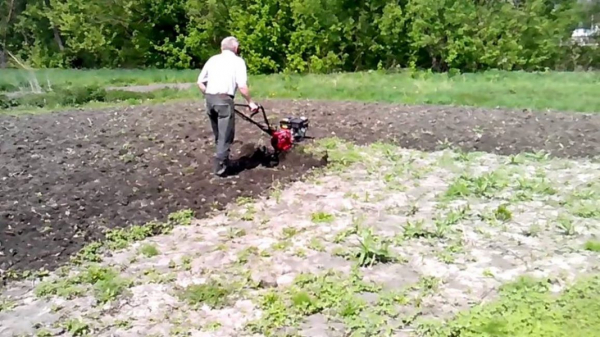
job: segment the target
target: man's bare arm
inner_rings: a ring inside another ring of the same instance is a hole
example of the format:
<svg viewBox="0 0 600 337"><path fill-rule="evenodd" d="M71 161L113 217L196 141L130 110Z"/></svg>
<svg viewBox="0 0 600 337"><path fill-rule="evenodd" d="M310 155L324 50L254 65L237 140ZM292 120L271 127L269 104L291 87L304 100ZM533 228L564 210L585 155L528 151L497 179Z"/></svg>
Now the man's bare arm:
<svg viewBox="0 0 600 337"><path fill-rule="evenodd" d="M246 66L245 61L241 60L241 62L237 64L238 67L236 76L237 74L236 82L239 90L242 95L246 101L248 105L252 106L255 105L250 94L250 92L247 81L247 70ZM255 108L254 106L250 108Z"/></svg>
<svg viewBox="0 0 600 337"><path fill-rule="evenodd" d="M201 83L198 83L199 90L200 90L202 94L205 94L206 90L206 86L204 82L199 82Z"/></svg>
<svg viewBox="0 0 600 337"><path fill-rule="evenodd" d="M250 93L250 91L248 87L246 86L242 86L244 87L239 87L239 90L242 95L248 104L253 103Z"/></svg>
<svg viewBox="0 0 600 337"><path fill-rule="evenodd" d="M208 78L208 71L207 66L209 62L207 62L204 66L199 75L197 80L197 84L202 94L205 94L206 90L206 85Z"/></svg>

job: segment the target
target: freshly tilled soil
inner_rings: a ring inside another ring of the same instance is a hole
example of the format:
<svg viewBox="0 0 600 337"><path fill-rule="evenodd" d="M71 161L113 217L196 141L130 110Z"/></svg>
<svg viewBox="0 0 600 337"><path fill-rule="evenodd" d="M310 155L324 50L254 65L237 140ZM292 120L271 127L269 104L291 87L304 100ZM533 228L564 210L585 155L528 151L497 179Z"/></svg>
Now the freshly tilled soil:
<svg viewBox="0 0 600 337"><path fill-rule="evenodd" d="M155 219L162 220L171 212L190 207L200 218L217 204L224 204L240 196L249 196L261 193L275 181L287 182L298 179L311 168L325 165L324 160L297 153L290 155L276 168L261 167L257 161L246 158L243 162L249 168L229 178L212 177L213 136L200 102L183 103L106 109L99 111L71 111L42 115L1 116L0 124L0 269L29 270L44 268L52 270L89 242L101 238L104 228L116 228L145 223ZM429 151L453 144L462 149L504 154L543 150L560 157L579 157L596 156L600 147L600 116L562 113L542 113L451 107L419 106L414 107L386 104L341 102L294 101L268 101L264 106L274 122L287 115L304 115L310 118L311 128L309 134L317 138L335 136L361 144L383 141L391 141L408 148ZM238 119L235 149L238 156L253 154L255 148L269 139L260 130Z"/></svg>

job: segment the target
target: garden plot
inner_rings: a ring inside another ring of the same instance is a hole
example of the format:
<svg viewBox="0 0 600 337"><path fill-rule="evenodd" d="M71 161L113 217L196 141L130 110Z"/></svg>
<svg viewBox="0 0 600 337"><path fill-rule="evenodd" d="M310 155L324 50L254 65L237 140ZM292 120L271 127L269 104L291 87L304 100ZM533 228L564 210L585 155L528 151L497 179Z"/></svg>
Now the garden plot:
<svg viewBox="0 0 600 337"><path fill-rule="evenodd" d="M506 283L533 284L533 278L542 277L548 281L539 283L551 292L560 292L578 278L597 271L600 227L600 164L589 160L551 159L542 153L505 156L483 153L467 153L449 149L428 153L377 143L364 147L325 138L307 152L327 149L333 163L324 173L312 175L310 179L272 190L269 196L255 201L245 198L204 219L192 219L189 211L172 214L171 219L180 224L170 232L127 245L127 235L112 237L111 253L100 256L90 249L83 265L62 269L38 282L12 283L2 294L2 335L21 334L56 335L87 334L97 336L431 336L436 330L440 335L451 336L438 323L481 303L492 303L500 298Z"/></svg>
<svg viewBox="0 0 600 337"><path fill-rule="evenodd" d="M241 159L247 169L227 179L214 179L210 174L214 152L213 136L201 101L82 111L78 110L39 115L0 116L0 275L3 279L9 276L35 273L41 269L51 271L66 263L85 245L104 238L109 230L119 230L165 218L168 213L191 208L199 219L215 207L220 207L238 198L259 195L275 182L283 184L298 180L310 169L325 164L320 159L301 155L288 158L283 164L273 170L258 166L252 155L254 146L267 143L268 137L257 128L239 120L236 127L235 159ZM318 138L334 136L359 144L388 141L410 149L434 151L448 144L456 145L466 151L482 151L506 155L527 151L546 150L554 156L579 158L596 156L600 147L600 115L557 113L539 113L459 107L429 106L407 106L390 104L301 100L291 101L264 101L268 115L274 123L285 116L308 116L311 124L309 135Z"/></svg>

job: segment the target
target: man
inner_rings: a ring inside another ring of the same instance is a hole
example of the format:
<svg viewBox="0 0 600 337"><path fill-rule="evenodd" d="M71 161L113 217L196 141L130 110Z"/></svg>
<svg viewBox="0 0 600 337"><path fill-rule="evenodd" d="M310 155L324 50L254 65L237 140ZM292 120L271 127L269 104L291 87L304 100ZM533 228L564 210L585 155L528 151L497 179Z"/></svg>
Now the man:
<svg viewBox="0 0 600 337"><path fill-rule="evenodd" d="M221 53L213 56L207 61L199 75L197 83L200 90L205 95L207 113L210 119L216 145L215 174L222 177L225 173L229 162L230 149L235 137L235 123L234 98L238 88L253 112L259 107L252 101L247 83L247 69L245 61L238 55L239 43L235 37L227 37L221 41Z"/></svg>

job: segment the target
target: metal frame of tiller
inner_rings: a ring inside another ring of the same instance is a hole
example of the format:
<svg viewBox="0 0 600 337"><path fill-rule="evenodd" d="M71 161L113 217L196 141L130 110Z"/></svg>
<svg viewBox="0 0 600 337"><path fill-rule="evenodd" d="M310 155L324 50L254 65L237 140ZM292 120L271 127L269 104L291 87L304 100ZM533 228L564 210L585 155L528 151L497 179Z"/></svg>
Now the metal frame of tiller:
<svg viewBox="0 0 600 337"><path fill-rule="evenodd" d="M269 135L272 136L275 129L271 127L265 111L263 107L259 105L257 110L251 114L249 116L234 108L235 112L241 117L248 122L253 124ZM265 125L263 125L252 118L260 112L262 113L264 119ZM235 104L234 107L242 107L249 108L249 105L245 104Z"/></svg>
<svg viewBox="0 0 600 337"><path fill-rule="evenodd" d="M270 142L274 151L273 156L277 159L280 153L289 151L295 143L307 138L312 138L306 136L305 133L308 128L308 119L304 118L295 118L289 117L280 122L281 129L277 129L271 125L263 107L259 105L257 110L248 115L245 114L234 108L235 112L246 121L253 124L271 137ZM262 124L252 118L258 113L262 113L264 124ZM234 107L240 107L249 108L249 105L245 104L235 104ZM301 123L301 127L297 126Z"/></svg>

